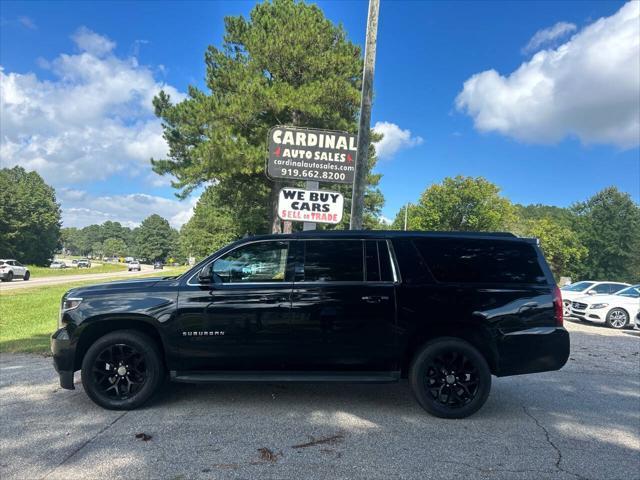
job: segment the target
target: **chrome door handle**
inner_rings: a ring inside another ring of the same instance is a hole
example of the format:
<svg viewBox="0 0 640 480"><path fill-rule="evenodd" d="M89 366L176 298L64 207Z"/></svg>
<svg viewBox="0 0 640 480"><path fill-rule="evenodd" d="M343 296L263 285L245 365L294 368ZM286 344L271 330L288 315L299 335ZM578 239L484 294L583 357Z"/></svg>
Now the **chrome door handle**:
<svg viewBox="0 0 640 480"><path fill-rule="evenodd" d="M362 296L361 299L369 303L380 303L389 299L389 297L387 296Z"/></svg>

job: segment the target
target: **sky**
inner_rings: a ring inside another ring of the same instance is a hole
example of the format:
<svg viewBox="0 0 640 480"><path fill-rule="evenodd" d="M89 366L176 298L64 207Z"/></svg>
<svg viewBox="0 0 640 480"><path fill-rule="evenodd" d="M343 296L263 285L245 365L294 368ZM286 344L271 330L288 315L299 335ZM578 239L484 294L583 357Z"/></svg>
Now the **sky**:
<svg viewBox="0 0 640 480"><path fill-rule="evenodd" d="M381 1L371 127L385 135L378 147L377 171L383 175L380 186L386 200L382 216L391 220L404 204L417 201L424 189L450 175L482 176L497 184L513 203L568 206L612 185L640 200L640 2L606 1ZM152 172L148 158L163 158L167 151L159 121L153 114L151 99L162 88L179 102L192 84L204 90L204 52L208 45L221 45L225 15L248 15L255 2L63 2L23 2L3 0L0 4L0 161L3 168L18 165L37 171L55 188L62 207L64 226L82 226L112 220L134 227L151 213L159 213L178 228L188 220L200 192L178 201L168 179ZM351 42L364 45L367 11L366 1L319 1L318 5L332 21L343 24Z"/></svg>

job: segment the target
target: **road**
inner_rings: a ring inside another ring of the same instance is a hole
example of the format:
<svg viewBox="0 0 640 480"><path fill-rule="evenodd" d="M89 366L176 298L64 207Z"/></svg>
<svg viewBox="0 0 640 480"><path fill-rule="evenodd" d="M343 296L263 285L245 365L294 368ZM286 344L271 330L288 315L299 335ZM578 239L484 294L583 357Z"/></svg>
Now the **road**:
<svg viewBox="0 0 640 480"><path fill-rule="evenodd" d="M169 385L149 406L132 412L104 411L89 401L78 383L75 391L60 390L49 358L30 355L1 355L0 360L0 477L4 479L215 479L219 478L294 479L499 479L512 480L639 479L640 471L640 331L617 332L598 326L566 322L572 338L572 355L566 367L558 372L496 379L488 402L475 416L464 420L449 421L428 416L413 400L406 382L388 385L289 385L271 384ZM146 441L135 436L144 433L150 437Z"/></svg>
<svg viewBox="0 0 640 480"><path fill-rule="evenodd" d="M133 271L129 272L125 270L123 271L94 274L88 273L84 274L41 277L31 277L27 282L20 279L13 280L11 283L4 282L0 284L0 291L7 291L38 286L63 284L86 280L97 280L108 279L116 277L133 277L150 273L154 271L153 266L149 265L141 265L141 271L137 272ZM163 276L162 270L158 270L158 275Z"/></svg>

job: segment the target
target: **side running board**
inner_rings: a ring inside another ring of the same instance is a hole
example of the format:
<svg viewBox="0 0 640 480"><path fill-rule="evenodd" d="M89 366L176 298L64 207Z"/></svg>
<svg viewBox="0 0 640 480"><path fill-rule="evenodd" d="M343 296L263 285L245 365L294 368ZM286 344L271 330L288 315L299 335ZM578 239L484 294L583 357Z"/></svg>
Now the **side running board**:
<svg viewBox="0 0 640 480"><path fill-rule="evenodd" d="M345 383L388 383L400 381L400 371L366 372L319 372L297 371L229 371L185 372L170 371L170 377L172 381L185 383L236 382L275 382L326 383L340 382Z"/></svg>

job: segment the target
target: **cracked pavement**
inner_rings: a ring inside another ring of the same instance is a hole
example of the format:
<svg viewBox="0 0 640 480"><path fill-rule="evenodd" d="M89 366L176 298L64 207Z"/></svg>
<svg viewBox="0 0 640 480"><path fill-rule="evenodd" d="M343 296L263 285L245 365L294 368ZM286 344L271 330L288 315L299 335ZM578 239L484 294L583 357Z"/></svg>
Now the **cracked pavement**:
<svg viewBox="0 0 640 480"><path fill-rule="evenodd" d="M60 390L50 357L0 354L0 477L4 479L47 479L106 478L210 479L221 478L338 479L550 479L640 479L640 331L619 332L595 325L566 321L572 340L572 356L563 371L495 379L488 402L476 415L464 420L444 420L429 416L414 402L406 381L388 385L330 385L235 384L201 385L170 384L148 406L130 413L101 410L85 396L76 373L76 391Z"/></svg>

